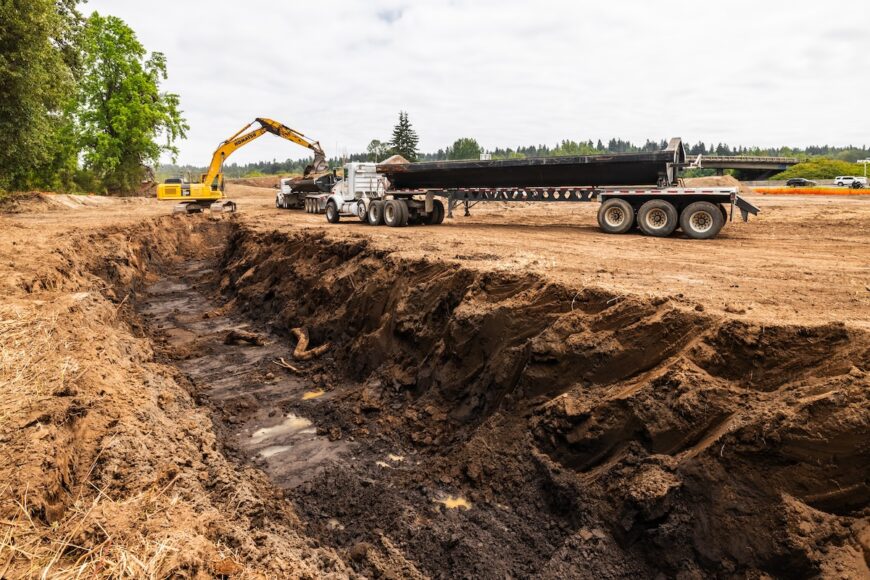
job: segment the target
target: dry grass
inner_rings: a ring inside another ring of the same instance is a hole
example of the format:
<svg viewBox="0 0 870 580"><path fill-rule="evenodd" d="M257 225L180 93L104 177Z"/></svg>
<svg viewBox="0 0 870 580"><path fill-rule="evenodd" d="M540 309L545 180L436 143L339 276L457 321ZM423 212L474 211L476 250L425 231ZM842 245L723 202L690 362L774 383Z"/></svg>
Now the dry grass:
<svg viewBox="0 0 870 580"><path fill-rule="evenodd" d="M67 507L59 520L49 524L40 517L35 482L23 481L19 471L22 459L38 467L47 450L32 433L40 433L40 427L26 429L22 427L51 408L58 395L74 388L87 367L68 354L73 344L67 344L60 332L70 305L78 301L74 294L69 302L63 299L57 302L23 301L0 304L0 410L0 471L6 484L0 483L0 578L70 579L75 578L164 578L188 564L192 545L199 541L196 532L173 526L156 531L147 524L161 517L168 521L190 521L192 509L172 492L176 479L122 499L114 499L95 484L91 477L104 450L110 448L115 441L110 437L104 442L83 479L68 491ZM46 426L52 420L39 417L36 421ZM112 527L108 522L124 523Z"/></svg>
<svg viewBox="0 0 870 580"><path fill-rule="evenodd" d="M101 504L110 504L109 509L134 513L153 513L170 509L178 503L178 496L164 497L167 486L162 489L153 489L118 503L100 492L89 502L79 501L72 505L61 522L53 526L45 526L30 517L26 503L19 502L19 515L12 520L0 521L0 526L7 528L0 538L0 577L6 578L10 571L17 577L62 579L87 578L165 578L176 568L178 554L186 545L184 534L176 533L158 541L144 536L116 538L106 530L95 515ZM77 544L76 540L84 530L98 529L105 539L87 548Z"/></svg>

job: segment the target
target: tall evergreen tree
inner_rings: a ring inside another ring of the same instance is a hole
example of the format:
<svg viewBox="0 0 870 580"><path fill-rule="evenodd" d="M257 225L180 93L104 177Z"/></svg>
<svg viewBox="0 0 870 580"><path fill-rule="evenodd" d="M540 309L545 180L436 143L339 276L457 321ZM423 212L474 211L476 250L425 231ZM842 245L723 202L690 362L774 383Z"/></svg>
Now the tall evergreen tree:
<svg viewBox="0 0 870 580"><path fill-rule="evenodd" d="M400 155L410 161L416 161L418 156L417 146L419 141L417 134L412 127L409 121L407 112L401 111L399 115L399 122L394 128L390 145L391 153Z"/></svg>

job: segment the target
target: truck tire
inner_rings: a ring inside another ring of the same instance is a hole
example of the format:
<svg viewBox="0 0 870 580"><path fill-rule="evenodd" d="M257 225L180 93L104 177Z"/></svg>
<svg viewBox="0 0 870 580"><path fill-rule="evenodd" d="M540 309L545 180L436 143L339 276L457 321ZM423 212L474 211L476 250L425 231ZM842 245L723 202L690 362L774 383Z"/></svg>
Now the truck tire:
<svg viewBox="0 0 870 580"><path fill-rule="evenodd" d="M408 212L406 204L401 200L387 200L384 205L384 221L388 227L404 227L408 222Z"/></svg>
<svg viewBox="0 0 870 580"><path fill-rule="evenodd" d="M611 198L602 203L598 213L598 224L605 233L622 234L628 232L633 226L635 219L635 215L634 210L628 202L622 199L616 198Z"/></svg>
<svg viewBox="0 0 870 580"><path fill-rule="evenodd" d="M281 207L281 205L279 201L279 199L276 195L275 206L276 208L280 209Z"/></svg>
<svg viewBox="0 0 870 580"><path fill-rule="evenodd" d="M433 211L427 216L425 222L429 225L438 225L444 222L445 212L443 204L440 200L433 200Z"/></svg>
<svg viewBox="0 0 870 580"><path fill-rule="evenodd" d="M339 223L340 219L340 215L336 204L333 200L329 200L327 204L326 209L326 217L328 222L334 224Z"/></svg>
<svg viewBox="0 0 870 580"><path fill-rule="evenodd" d="M357 216L360 222L367 223L368 221L367 209L366 209L364 201L360 200L357 207Z"/></svg>
<svg viewBox="0 0 870 580"><path fill-rule="evenodd" d="M657 237L666 237L672 234L678 225L679 217L677 210L671 203L665 200L657 199L646 201L637 212L637 223L642 232L647 235Z"/></svg>
<svg viewBox="0 0 870 580"><path fill-rule="evenodd" d="M382 225L384 222L384 202L376 200L370 203L367 213L367 221L369 225L376 226Z"/></svg>
<svg viewBox="0 0 870 580"><path fill-rule="evenodd" d="M410 216L410 211L407 203L403 200L398 200L399 208L402 213L401 224L400 228L406 226L409 224Z"/></svg>
<svg viewBox="0 0 870 580"><path fill-rule="evenodd" d="M720 208L710 202L700 201L688 205L682 212L680 218L680 224L683 231L689 238L696 239L709 239L715 237L723 227L725 222Z"/></svg>
<svg viewBox="0 0 870 580"><path fill-rule="evenodd" d="M725 204L719 204L719 207L721 211L723 218L723 225L729 221L729 212Z"/></svg>

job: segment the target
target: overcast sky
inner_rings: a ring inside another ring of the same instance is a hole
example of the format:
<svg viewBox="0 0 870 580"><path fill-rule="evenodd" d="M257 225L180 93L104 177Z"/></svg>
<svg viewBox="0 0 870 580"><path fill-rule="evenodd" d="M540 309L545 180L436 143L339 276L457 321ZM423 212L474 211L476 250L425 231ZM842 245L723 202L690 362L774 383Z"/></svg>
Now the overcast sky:
<svg viewBox="0 0 870 580"><path fill-rule="evenodd" d="M748 145L870 144L870 0L731 0L727 2L624 0L585 2L578 0L265 0L190 2L179 0L90 0L83 11L117 15L133 27L146 48L166 53L170 76L164 88L178 93L190 128L179 162L205 165L216 145L258 115L274 118L320 141L330 157L363 150L372 138L387 140L400 110L406 110L420 137L420 150L435 151L464 136L474 137L486 148L616 137L638 141L682 136L685 140ZM233 162L304 157L306 152L295 145L267 135L234 155Z"/></svg>

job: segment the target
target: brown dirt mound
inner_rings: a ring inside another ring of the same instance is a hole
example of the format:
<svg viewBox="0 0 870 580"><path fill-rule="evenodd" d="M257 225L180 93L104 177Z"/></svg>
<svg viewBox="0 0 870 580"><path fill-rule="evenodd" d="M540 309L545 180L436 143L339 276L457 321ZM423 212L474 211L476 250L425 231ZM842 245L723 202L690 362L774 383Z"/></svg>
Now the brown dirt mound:
<svg viewBox="0 0 870 580"><path fill-rule="evenodd" d="M278 175L274 176L267 176L232 179L227 179L228 183L253 187L272 188L276 188L280 187L280 179L287 177L300 177L297 175Z"/></svg>
<svg viewBox="0 0 870 580"><path fill-rule="evenodd" d="M128 307L141 284L155 272L220 236L225 223L166 216L131 228L110 228L101 232L65 237L50 255L4 254L3 267L14 258L17 277L5 279L4 301L0 308L0 380L5 395L0 402L0 481L0 562L0 577L220 577L246 570L269 577L347 577L349 572L335 553L308 545L292 509L256 469L238 467L224 456L207 409L196 404L191 383L172 368L157 362L150 341L143 338Z"/></svg>
<svg viewBox="0 0 870 580"><path fill-rule="evenodd" d="M685 187L693 187L697 188L704 187L719 187L738 188L741 194L752 194L753 190L749 187L745 186L737 179L729 175L723 176L714 176L694 178L688 178L683 180Z"/></svg>
<svg viewBox="0 0 870 580"><path fill-rule="evenodd" d="M483 271L376 250L363 238L332 241L315 231L295 235L253 232L233 217L171 216L135 225L61 237L48 252L28 253L0 246L5 297L0 310L0 384L9 395L0 402L0 479L0 547L0 576L15 577L78 571L84 576L137 575L196 577L234 574L273 577L496 577L591 578L658 577L866 577L870 571L870 494L865 467L870 463L870 335L843 322L816 326L767 324L701 311L685 300L634 296L553 283L536 274ZM306 413L324 438L347 443L347 455L292 485L233 443L233 425L270 411ZM305 327L312 345L333 344L328 353L304 366L297 388L318 393L306 403L266 384L279 372L268 349L292 353L291 329ZM188 328L152 328L130 306L159 276L164 287L166 321L189 317ZM265 340L262 346L225 346L226 332L245 323ZM229 302L192 319L180 292L200 305L215 299L219 285ZM199 262L198 277L182 288L169 276L180 263ZM185 330L195 348L174 350L159 341L162 335ZM231 319L211 343L195 330L229 312ZM254 365L250 349L270 354ZM458 495L468 508L450 509ZM253 370L235 383L241 368Z"/></svg>
<svg viewBox="0 0 870 580"><path fill-rule="evenodd" d="M360 540L376 547L384 534L427 574L438 577L459 569L472 576L533 575L547 577L704 576L747 577L867 576L869 490L865 469L870 462L870 335L838 323L819 327L757 325L705 313L666 298L649 300L551 284L535 276L475 272L435 262L402 260L368 249L366 242L332 243L316 236L254 235L239 229L231 241L223 284L237 305L280 332L306 324L318 342L332 341L337 368L365 383L341 391L340 402L323 409L321 419L346 434L412 450L420 467L377 473L335 468L293 494L309 522L323 513L342 515L343 532L315 527L324 543L348 550ZM441 520L420 507L448 492L467 496L476 508ZM361 562L357 570L373 574L374 564Z"/></svg>

